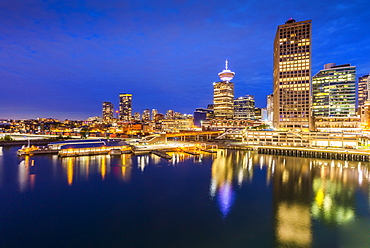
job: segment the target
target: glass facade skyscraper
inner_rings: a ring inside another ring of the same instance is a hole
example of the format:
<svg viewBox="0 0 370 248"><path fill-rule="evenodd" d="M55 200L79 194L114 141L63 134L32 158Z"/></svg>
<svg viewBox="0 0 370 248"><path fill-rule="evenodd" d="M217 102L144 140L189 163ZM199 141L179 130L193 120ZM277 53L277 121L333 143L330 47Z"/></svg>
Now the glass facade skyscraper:
<svg viewBox="0 0 370 248"><path fill-rule="evenodd" d="M311 20L297 22L293 19L289 19L284 25L279 25L276 34L274 44L274 70L273 74L274 80L274 105L274 111L273 124L275 128L290 129L305 129L309 127L311 114L310 113L310 92L311 70Z"/></svg>
<svg viewBox="0 0 370 248"><path fill-rule="evenodd" d="M255 116L255 103L254 96L252 95L247 95L245 96L236 98L234 101L234 118L237 119L253 119Z"/></svg>
<svg viewBox="0 0 370 248"><path fill-rule="evenodd" d="M119 95L119 119L125 121L131 121L132 117L132 94L122 93L120 94Z"/></svg>
<svg viewBox="0 0 370 248"><path fill-rule="evenodd" d="M366 101L370 100L369 99L369 95L368 91L370 90L369 83L370 85L370 79L369 75L365 75L363 76L358 78L358 106L360 107L364 105Z"/></svg>
<svg viewBox="0 0 370 248"><path fill-rule="evenodd" d="M356 115L356 67L349 64L340 65L336 66L333 62L325 65L323 70L320 70L312 79L312 93L313 97L312 104L313 117L348 117Z"/></svg>
<svg viewBox="0 0 370 248"><path fill-rule="evenodd" d="M113 104L111 102L107 102L105 100L102 104L102 119L106 121L109 120L113 119L114 117L114 111Z"/></svg>

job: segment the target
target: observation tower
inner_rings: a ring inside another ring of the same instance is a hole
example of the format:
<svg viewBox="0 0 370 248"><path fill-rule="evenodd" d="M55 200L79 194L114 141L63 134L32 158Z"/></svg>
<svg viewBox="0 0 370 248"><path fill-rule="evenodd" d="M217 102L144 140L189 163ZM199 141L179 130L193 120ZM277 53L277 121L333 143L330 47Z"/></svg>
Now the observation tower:
<svg viewBox="0 0 370 248"><path fill-rule="evenodd" d="M228 69L228 60L226 60L225 63L225 68L222 72L218 73L218 75L222 81L231 81L233 78L235 74L235 73Z"/></svg>
<svg viewBox="0 0 370 248"><path fill-rule="evenodd" d="M214 114L216 118L229 119L233 118L234 112L234 83L230 82L234 78L235 73L228 69L228 62L226 59L225 68L222 72L218 73L218 75L221 81L213 83L214 91L214 99L213 103L214 107Z"/></svg>

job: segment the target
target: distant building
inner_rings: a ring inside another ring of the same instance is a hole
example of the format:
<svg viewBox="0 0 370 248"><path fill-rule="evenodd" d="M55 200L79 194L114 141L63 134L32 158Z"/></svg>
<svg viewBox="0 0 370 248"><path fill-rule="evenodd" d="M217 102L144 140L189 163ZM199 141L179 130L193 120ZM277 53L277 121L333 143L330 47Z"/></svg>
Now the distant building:
<svg viewBox="0 0 370 248"><path fill-rule="evenodd" d="M273 120L274 111L273 104L273 94L271 94L267 96L267 105L266 110L267 108L267 121L272 122Z"/></svg>
<svg viewBox="0 0 370 248"><path fill-rule="evenodd" d="M112 103L110 102L106 102L105 100L102 104L102 118L104 121L108 121L114 118L114 108Z"/></svg>
<svg viewBox="0 0 370 248"><path fill-rule="evenodd" d="M119 96L119 119L125 121L130 121L132 117L132 94L122 93Z"/></svg>
<svg viewBox="0 0 370 248"><path fill-rule="evenodd" d="M155 118L158 113L158 110L156 109L152 109L151 114L151 120L156 121L156 118Z"/></svg>
<svg viewBox="0 0 370 248"><path fill-rule="evenodd" d="M255 117L255 113L254 111L255 107L255 103L254 96L252 95L247 95L245 96L239 97L235 99L234 100L234 119L252 119Z"/></svg>
<svg viewBox="0 0 370 248"><path fill-rule="evenodd" d="M163 119L161 120L162 128L161 132L173 132L188 131L193 130L193 119L191 118L187 118L189 119Z"/></svg>
<svg viewBox="0 0 370 248"><path fill-rule="evenodd" d="M265 122L269 120L268 119L267 108L261 108L261 120Z"/></svg>
<svg viewBox="0 0 370 248"><path fill-rule="evenodd" d="M213 110L209 109L201 108L197 108L195 112L194 113L194 126L195 126L200 128L203 120L204 121L211 115L213 115Z"/></svg>
<svg viewBox="0 0 370 248"><path fill-rule="evenodd" d="M349 64L340 65L336 66L333 62L325 65L323 70L320 70L312 79L312 113L314 117L350 117L356 115L356 67Z"/></svg>
<svg viewBox="0 0 370 248"><path fill-rule="evenodd" d="M213 83L214 89L214 99L213 104L214 114L216 118L224 118L229 119L233 118L234 114L234 83L230 82L236 74L228 69L228 61L226 60L225 70L224 70L218 74L221 80L221 81Z"/></svg>
<svg viewBox="0 0 370 248"><path fill-rule="evenodd" d="M370 79L369 75L365 75L363 76L358 78L358 107L360 107L364 105L366 101L369 101L369 95L368 91L370 90L369 83L370 85Z"/></svg>
<svg viewBox="0 0 370 248"><path fill-rule="evenodd" d="M172 110L168 110L165 115L165 119L174 119L174 111Z"/></svg>
<svg viewBox="0 0 370 248"><path fill-rule="evenodd" d="M255 120L259 120L259 122L262 118L262 112L261 108L257 107L255 107L254 110L255 115L254 118Z"/></svg>
<svg viewBox="0 0 370 248"><path fill-rule="evenodd" d="M139 112L135 112L134 115L134 120L138 122L139 121L141 120L141 116Z"/></svg>
<svg viewBox="0 0 370 248"><path fill-rule="evenodd" d="M293 19L289 19L285 24L278 26L274 42L274 70L273 74L274 80L274 90L273 94L274 98L274 109L273 113L274 115L273 124L275 128L290 129L309 129L310 120L310 91L311 69L311 20L297 22Z"/></svg>
<svg viewBox="0 0 370 248"><path fill-rule="evenodd" d="M149 109L145 109L143 112L142 117L142 121L143 121L147 122L151 120L150 115L150 111Z"/></svg>

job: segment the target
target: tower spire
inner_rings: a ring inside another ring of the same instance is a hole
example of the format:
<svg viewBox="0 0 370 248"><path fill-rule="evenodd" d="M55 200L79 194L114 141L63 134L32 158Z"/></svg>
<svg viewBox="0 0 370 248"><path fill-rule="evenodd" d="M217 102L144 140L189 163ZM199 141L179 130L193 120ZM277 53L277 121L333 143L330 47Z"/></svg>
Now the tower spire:
<svg viewBox="0 0 370 248"><path fill-rule="evenodd" d="M229 60L228 62L226 58L225 65L225 70L224 70L218 74L218 75L222 81L230 81L234 78L235 72L230 71L229 68Z"/></svg>

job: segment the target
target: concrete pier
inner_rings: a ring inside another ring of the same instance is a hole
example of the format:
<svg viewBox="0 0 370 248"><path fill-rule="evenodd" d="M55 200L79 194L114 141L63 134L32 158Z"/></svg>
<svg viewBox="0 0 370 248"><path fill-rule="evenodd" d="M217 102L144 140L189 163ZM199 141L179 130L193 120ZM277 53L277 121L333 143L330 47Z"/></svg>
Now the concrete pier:
<svg viewBox="0 0 370 248"><path fill-rule="evenodd" d="M370 151L361 150L357 150L349 149L351 150L337 149L310 148L296 147L255 147L259 154L265 154L280 155L300 157L318 158L333 159L341 160L358 161L370 161Z"/></svg>

